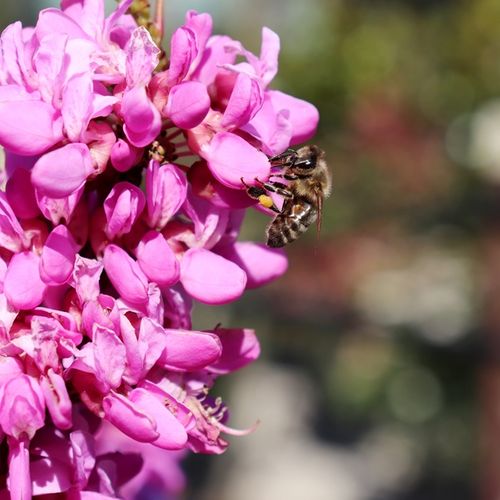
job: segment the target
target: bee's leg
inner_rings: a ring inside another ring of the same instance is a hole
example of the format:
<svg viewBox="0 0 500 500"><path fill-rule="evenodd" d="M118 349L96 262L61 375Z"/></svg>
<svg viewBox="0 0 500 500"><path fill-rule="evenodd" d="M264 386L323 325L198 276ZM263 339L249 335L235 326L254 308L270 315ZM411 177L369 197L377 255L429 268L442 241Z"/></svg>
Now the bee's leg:
<svg viewBox="0 0 500 500"><path fill-rule="evenodd" d="M280 154L270 157L269 160L271 162L275 161L291 156L296 156L296 152L294 149L290 148L287 149L287 150Z"/></svg>
<svg viewBox="0 0 500 500"><path fill-rule="evenodd" d="M287 185L279 182L263 182L256 178L256 182L263 188L270 192L274 192L288 198L292 198L294 194L290 192Z"/></svg>
<svg viewBox="0 0 500 500"><path fill-rule="evenodd" d="M242 177L241 182L246 188L247 194L253 199L258 200L259 204L271 210L276 213L280 213L280 211L275 205L272 199L268 194L264 186L251 186L246 183Z"/></svg>

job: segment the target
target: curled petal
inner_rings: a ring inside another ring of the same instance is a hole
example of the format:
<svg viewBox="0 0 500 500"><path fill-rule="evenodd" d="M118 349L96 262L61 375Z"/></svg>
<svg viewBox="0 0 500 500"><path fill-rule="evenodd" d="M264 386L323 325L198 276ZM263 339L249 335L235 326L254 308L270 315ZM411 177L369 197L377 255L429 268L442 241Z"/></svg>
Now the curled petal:
<svg viewBox="0 0 500 500"><path fill-rule="evenodd" d="M270 248L263 244L248 242L237 242L233 245L230 245L218 250L221 255L234 262L246 272L248 280L247 283L247 288L255 288L266 284L276 279L285 273L288 267L288 261L285 253L282 249Z"/></svg>
<svg viewBox="0 0 500 500"><path fill-rule="evenodd" d="M0 246L8 250L15 252L19 251L23 246L25 239L23 232L23 230L6 198L6 194L0 191Z"/></svg>
<svg viewBox="0 0 500 500"><path fill-rule="evenodd" d="M211 142L207 145L203 146L201 154L207 161L209 167L215 178L223 184L232 188L242 188L242 178L249 184L255 184L255 177L261 180L265 180L269 177L270 171L270 164L265 154L257 150L242 138L234 134L227 132L223 132L215 135Z"/></svg>
<svg viewBox="0 0 500 500"><path fill-rule="evenodd" d="M170 286L174 284L178 281L180 273L180 267L175 254L166 241L162 234L155 231L148 231L138 245L136 253L139 265L149 279L154 282L160 285Z"/></svg>
<svg viewBox="0 0 500 500"><path fill-rule="evenodd" d="M124 372L125 368L126 353L124 345L115 333L107 328L96 325L94 328L93 338L94 352L94 358L97 378L112 388L116 388L120 385L122 376Z"/></svg>
<svg viewBox="0 0 500 500"><path fill-rule="evenodd" d="M72 425L72 404L68 394L65 382L62 377L50 368L47 373L47 377L43 377L40 384L48 410L55 425L60 429L69 429Z"/></svg>
<svg viewBox="0 0 500 500"><path fill-rule="evenodd" d="M67 196L76 191L84 184L86 179L93 171L92 162L89 150L86 144L76 143L72 143L50 152L42 156L35 164L32 171L32 181L36 188L44 195L55 198L61 198Z"/></svg>
<svg viewBox="0 0 500 500"><path fill-rule="evenodd" d="M172 412L163 403L160 399L151 394L147 390L140 388L132 390L129 397L136 405L156 422L156 429L159 435L152 443L156 446L166 449L179 449L183 448L187 441L187 433L182 423L178 421Z"/></svg>
<svg viewBox="0 0 500 500"><path fill-rule="evenodd" d="M135 260L132 259L126 252L116 245L110 244L105 248L103 259L104 268L111 282L122 298L129 302L136 303L145 303L148 299L148 281L146 277Z"/></svg>
<svg viewBox="0 0 500 500"><path fill-rule="evenodd" d="M148 213L147 222L150 227L156 229L162 229L166 225L168 221L179 209L185 201L187 193L187 181L185 175L179 168L172 164L164 164L160 166L157 161L151 160L147 169L146 176L146 187L147 207Z"/></svg>
<svg viewBox="0 0 500 500"><path fill-rule="evenodd" d="M196 37L193 31L186 27L180 27L172 34L170 49L170 62L168 72L168 78L167 82L170 87L182 81L184 77L188 74L191 65L198 54L196 42Z"/></svg>
<svg viewBox="0 0 500 500"><path fill-rule="evenodd" d="M71 234L65 225L59 225L50 233L43 248L40 263L40 275L43 281L49 285L55 286L66 283L72 274L76 256L76 244Z"/></svg>
<svg viewBox="0 0 500 500"><path fill-rule="evenodd" d="M201 83L192 81L187 81L174 86L169 93L167 103L163 112L177 127L184 129L189 129L198 126L207 115L210 107L210 98L208 94L206 86Z"/></svg>
<svg viewBox="0 0 500 500"><path fill-rule="evenodd" d="M319 113L316 107L310 103L278 91L268 91L273 107L277 113L282 110L286 110L290 113L288 118L291 124L292 132L292 136L290 142L292 146L309 140L315 134L319 119Z"/></svg>
<svg viewBox="0 0 500 500"><path fill-rule="evenodd" d="M158 438L159 434L156 430L156 422L150 417L140 408L123 395L112 393L104 398L102 404L106 419L127 435L140 442L152 442Z"/></svg>
<svg viewBox="0 0 500 500"><path fill-rule="evenodd" d="M137 148L126 141L122 139L118 139L118 141L112 146L110 159L112 165L118 172L124 172L128 170L138 163L142 155L142 150Z"/></svg>
<svg viewBox="0 0 500 500"><path fill-rule="evenodd" d="M165 331L167 335L166 348L162 357L162 364L167 368L181 370L194 371L202 369L218 360L222 352L222 347L219 338L211 333L185 330L167 330Z"/></svg>
<svg viewBox="0 0 500 500"><path fill-rule="evenodd" d="M260 354L260 345L253 329L231 329L217 328L213 333L219 337L222 345L222 354L219 360L207 368L210 372L215 373L220 375L230 373L247 365L257 359Z"/></svg>
<svg viewBox="0 0 500 500"><path fill-rule="evenodd" d="M161 116L159 112L149 99L144 87L138 87L132 89L124 94L121 110L124 120L124 131L129 141L136 147L144 147L151 143L157 136L161 129Z"/></svg>
<svg viewBox="0 0 500 500"><path fill-rule="evenodd" d="M228 260L207 250L201 248L189 249L185 254L181 262L181 282L188 293L194 298L202 302L209 304L222 304L230 302L241 296L245 288L247 280L245 272L239 266Z"/></svg>
<svg viewBox="0 0 500 500"><path fill-rule="evenodd" d="M30 460L29 443L26 438L19 440L11 438L8 440L9 448L9 462L8 467L9 475L7 480L7 484L10 495L9 498L13 499L22 500L32 498L32 484L30 472Z"/></svg>
<svg viewBox="0 0 500 500"><path fill-rule="evenodd" d="M99 281L103 268L102 263L94 259L86 259L77 254L76 258L73 273L74 286L78 296L82 304L97 299L100 291L99 285Z"/></svg>
<svg viewBox="0 0 500 500"><path fill-rule="evenodd" d="M278 69L278 57L280 49L280 40L278 35L270 29L266 27L263 27L262 32L262 42L260 56L260 62L259 75L263 82L264 86L267 86L272 80L277 73Z"/></svg>
<svg viewBox="0 0 500 500"><path fill-rule="evenodd" d="M259 81L243 73L239 73L237 77L225 111L222 122L223 128L237 128L245 124L252 119L262 106L264 95L263 90Z"/></svg>
<svg viewBox="0 0 500 500"><path fill-rule="evenodd" d="M26 251L14 255L9 263L5 277L4 286L4 292L10 304L15 308L19 310L24 309L31 309L39 305L42 301L47 285L40 279L39 268L40 258L32 252Z"/></svg>
<svg viewBox="0 0 500 500"><path fill-rule="evenodd" d="M130 232L134 223L141 214L145 206L145 198L143 192L136 186L127 182L120 182L114 186L104 202L104 209L107 221L106 230L107 236L112 239Z"/></svg>

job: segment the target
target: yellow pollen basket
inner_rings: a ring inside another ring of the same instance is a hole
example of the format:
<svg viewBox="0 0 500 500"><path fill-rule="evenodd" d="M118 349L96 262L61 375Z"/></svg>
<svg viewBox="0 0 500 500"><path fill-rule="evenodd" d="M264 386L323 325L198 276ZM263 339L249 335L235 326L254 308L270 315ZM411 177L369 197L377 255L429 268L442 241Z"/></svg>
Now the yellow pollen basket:
<svg viewBox="0 0 500 500"><path fill-rule="evenodd" d="M267 195L260 195L258 199L260 204L263 206L267 208L271 208L273 205L273 201L271 197Z"/></svg>

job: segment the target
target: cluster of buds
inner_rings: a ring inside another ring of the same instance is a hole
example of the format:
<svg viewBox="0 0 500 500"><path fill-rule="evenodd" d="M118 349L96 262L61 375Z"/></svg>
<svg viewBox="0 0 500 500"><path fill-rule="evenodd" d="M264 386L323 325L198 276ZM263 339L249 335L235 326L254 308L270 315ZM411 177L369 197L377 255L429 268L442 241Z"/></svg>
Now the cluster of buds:
<svg viewBox="0 0 500 500"><path fill-rule="evenodd" d="M23 28L19 21L8 26L0 36L0 143L5 149L7 182L0 199L0 455L8 467L0 469L0 490L8 490L12 500L36 495L63 493L69 498L130 498L154 477L165 491L174 491L183 485L177 462L183 450L219 454L228 446L221 433L244 433L228 427L226 405L209 394L216 378L243 367L259 357L259 343L252 329L218 327L196 332L191 325L192 301L218 306L238 299L246 289L264 285L284 273L288 265L284 253L258 243L236 241L245 210L254 204L244 188L270 176L269 157L313 136L319 115L313 105L267 87L277 72L279 38L265 27L259 57L228 36L213 36L211 16L190 11L171 39L167 70L160 63L161 52L138 15L130 15L131 0L122 0L112 14L105 18L103 0L63 0L60 9L43 9L35 27ZM149 24L161 27L161 18Z"/></svg>

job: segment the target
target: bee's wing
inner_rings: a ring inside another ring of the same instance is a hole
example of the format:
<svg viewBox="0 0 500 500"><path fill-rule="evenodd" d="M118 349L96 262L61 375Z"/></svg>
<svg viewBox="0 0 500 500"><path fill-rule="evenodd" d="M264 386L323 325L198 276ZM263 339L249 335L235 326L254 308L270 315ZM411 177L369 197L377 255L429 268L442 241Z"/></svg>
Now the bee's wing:
<svg viewBox="0 0 500 500"><path fill-rule="evenodd" d="M319 240L321 229L322 222L323 202L324 199L323 194L320 190L316 190L317 203L318 213L316 221L317 231L317 239Z"/></svg>

